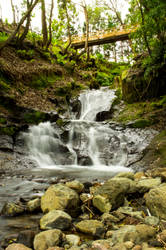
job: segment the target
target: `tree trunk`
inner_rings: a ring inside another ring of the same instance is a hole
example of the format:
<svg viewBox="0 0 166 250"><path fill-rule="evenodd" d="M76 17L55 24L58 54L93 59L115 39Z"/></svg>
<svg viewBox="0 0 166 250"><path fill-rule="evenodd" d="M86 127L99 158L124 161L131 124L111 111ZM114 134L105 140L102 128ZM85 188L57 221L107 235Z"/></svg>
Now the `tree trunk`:
<svg viewBox="0 0 166 250"><path fill-rule="evenodd" d="M19 39L18 41L19 45L20 46L26 37L28 33L31 21L31 15L30 13L27 17L26 27L25 28L23 33ZM28 1L30 0L27 0L27 10L30 8L33 3L33 0L31 0L31 2Z"/></svg>
<svg viewBox="0 0 166 250"><path fill-rule="evenodd" d="M23 17L22 17L15 30L11 35L0 47L0 51L8 44L14 39L20 28L23 24L26 19L31 13L34 8L35 7L39 0L35 0L35 1L27 11Z"/></svg>
<svg viewBox="0 0 166 250"><path fill-rule="evenodd" d="M42 23L42 27L43 41L43 46L47 46L48 38L47 26L46 17L45 4L45 0L41 0L41 11Z"/></svg>
<svg viewBox="0 0 166 250"><path fill-rule="evenodd" d="M52 20L54 5L54 0L52 0L51 3L51 7L49 21L49 39L47 43L47 48L48 48L52 41Z"/></svg>
<svg viewBox="0 0 166 250"><path fill-rule="evenodd" d="M89 61L90 54L89 53L89 48L88 44L89 36L89 20L87 8L86 4L84 1L84 6L83 6L85 18L86 24L86 37L85 44L85 48L87 55L87 61Z"/></svg>
<svg viewBox="0 0 166 250"><path fill-rule="evenodd" d="M144 17L144 15L141 2L140 0L137 0L137 3L141 13L142 23L143 34L145 43L148 50L149 56L151 56L151 51L147 37L146 30L145 32L144 26L145 22Z"/></svg>
<svg viewBox="0 0 166 250"><path fill-rule="evenodd" d="M10 0L12 9L13 17L13 24L16 24L16 16L15 7L13 3L13 0Z"/></svg>

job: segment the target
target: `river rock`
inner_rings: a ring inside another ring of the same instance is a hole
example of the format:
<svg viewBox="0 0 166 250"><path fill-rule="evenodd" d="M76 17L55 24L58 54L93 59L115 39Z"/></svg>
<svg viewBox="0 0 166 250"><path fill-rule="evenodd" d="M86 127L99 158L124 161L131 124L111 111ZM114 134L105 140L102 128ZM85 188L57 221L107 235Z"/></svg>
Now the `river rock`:
<svg viewBox="0 0 166 250"><path fill-rule="evenodd" d="M135 185L136 191L138 191L140 193L144 193L150 190L151 189L156 187L160 185L161 183L161 178L143 178L145 179L140 179L140 180L136 182L136 187Z"/></svg>
<svg viewBox="0 0 166 250"><path fill-rule="evenodd" d="M27 209L29 212L33 212L37 210L40 210L41 203L41 199L40 198L36 198L36 199L31 200L28 202L27 203Z"/></svg>
<svg viewBox="0 0 166 250"><path fill-rule="evenodd" d="M118 210L117 211L124 214L128 215L137 219L143 221L144 217L143 219L143 212L141 211L133 211L133 208L131 207L126 206L118 208Z"/></svg>
<svg viewBox="0 0 166 250"><path fill-rule="evenodd" d="M109 226L113 223L116 223L120 221L120 219L108 213L104 213L101 217L102 222L107 225Z"/></svg>
<svg viewBox="0 0 166 250"><path fill-rule="evenodd" d="M109 212L111 210L112 206L110 202L109 203L109 199L101 195L95 195L93 199L93 207L94 205L97 209L98 208L99 211L104 212L102 213Z"/></svg>
<svg viewBox="0 0 166 250"><path fill-rule="evenodd" d="M36 232L29 230L26 230L19 232L19 234L17 238L17 242L20 243L21 243L30 248L33 248L33 242Z"/></svg>
<svg viewBox="0 0 166 250"><path fill-rule="evenodd" d="M103 250L107 250L112 249L112 242L111 241L107 239L108 240L97 240L92 242L92 249Z"/></svg>
<svg viewBox="0 0 166 250"><path fill-rule="evenodd" d="M79 203L79 197L77 193L72 189L67 187L67 186L60 184L56 184L51 186L50 186L42 197L41 200L41 207L43 212L45 213L55 209L60 210L64 210L65 208L69 209L69 210L77 207Z"/></svg>
<svg viewBox="0 0 166 250"><path fill-rule="evenodd" d="M32 250L32 248L29 248L22 244L18 243L12 243L14 244L10 244L5 250Z"/></svg>
<svg viewBox="0 0 166 250"><path fill-rule="evenodd" d="M60 244L62 237L62 233L61 231L57 229L52 229L54 230L48 230L40 233L35 236L34 243L34 249L37 250L45 250L49 248L50 247L58 246Z"/></svg>
<svg viewBox="0 0 166 250"><path fill-rule="evenodd" d="M118 207L124 203L124 196L130 189L133 184L133 181L127 178L112 178L106 182L101 186L97 188L94 192L94 196L93 200L94 202L96 198L96 196L100 195L101 196L105 198L105 199L104 198L99 206L99 202L98 201L98 207L96 208L101 209L99 208L104 206L103 205L104 199L105 201L105 205L107 208L108 200L112 209L114 209ZM104 209L104 213L105 212L108 212L108 210L106 211ZM97 203L95 201L94 205ZM99 201L99 198L98 200Z"/></svg>
<svg viewBox="0 0 166 250"><path fill-rule="evenodd" d="M25 210L25 208L21 205L17 204L13 202L8 202L10 203L5 203L1 211L1 215L8 216L15 216L19 214L22 214Z"/></svg>
<svg viewBox="0 0 166 250"><path fill-rule="evenodd" d="M78 193L81 193L83 191L84 187L84 185L80 182L76 180L73 181L67 182L66 181L66 186L74 190Z"/></svg>
<svg viewBox="0 0 166 250"><path fill-rule="evenodd" d="M156 226L159 224L159 218L158 218L154 216L146 216L144 220L144 223L149 225Z"/></svg>
<svg viewBox="0 0 166 250"><path fill-rule="evenodd" d="M128 178L132 180L134 180L134 173L132 172L121 172L117 174L117 176L116 174L114 178Z"/></svg>
<svg viewBox="0 0 166 250"><path fill-rule="evenodd" d="M66 234L66 239L70 246L78 246L80 242L80 237L77 235L72 234L68 234L67 236Z"/></svg>
<svg viewBox="0 0 166 250"><path fill-rule="evenodd" d="M103 121L113 118L112 117L112 115L113 111L111 110L109 111L102 111L98 113L97 113L96 117L96 121L100 121L98 122Z"/></svg>
<svg viewBox="0 0 166 250"><path fill-rule="evenodd" d="M145 195L146 205L150 211L152 215L165 220L166 218L166 184L164 184L159 187L152 189Z"/></svg>
<svg viewBox="0 0 166 250"><path fill-rule="evenodd" d="M80 222L76 224L75 225L76 229L83 233L91 235L98 237L103 237L103 235L105 231L105 229L103 223L97 220L85 220Z"/></svg>
<svg viewBox="0 0 166 250"><path fill-rule="evenodd" d="M148 226L144 224L139 224L141 225L132 226L134 225L128 225L124 226L120 229L112 232L112 241L114 244L121 243L128 241L131 241L137 244L148 241L150 238L154 238L156 234L156 230L151 226Z"/></svg>
<svg viewBox="0 0 166 250"><path fill-rule="evenodd" d="M71 224L72 219L70 215L69 216L66 212L59 210L51 210L50 212L43 216L40 220L40 228L45 230L46 229L52 229L54 228L64 230L69 228Z"/></svg>

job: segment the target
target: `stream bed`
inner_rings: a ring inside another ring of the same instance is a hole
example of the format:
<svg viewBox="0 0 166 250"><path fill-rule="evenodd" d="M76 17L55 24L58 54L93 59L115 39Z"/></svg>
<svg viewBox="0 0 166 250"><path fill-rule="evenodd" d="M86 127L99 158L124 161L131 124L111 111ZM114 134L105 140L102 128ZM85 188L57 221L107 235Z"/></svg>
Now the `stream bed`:
<svg viewBox="0 0 166 250"><path fill-rule="evenodd" d="M30 127L28 131L20 134L18 141L23 141L25 146L16 145L16 151L13 155L11 152L10 164L14 164L14 172L12 169L0 174L0 210L6 202L24 200L26 201L42 195L45 190L49 185L59 182L63 182L64 179L77 179L86 182L103 181L109 178L119 172L133 171L132 164L142 158L142 152L150 142L156 133L156 131L149 129L136 129L111 122L97 122L95 117L100 113L109 111L113 102L116 97L114 91L107 88L102 88L99 90L89 90L82 93L77 101L79 102L81 109L76 112L70 112L70 118L64 119L63 126L48 122L39 124L39 125ZM12 218L0 217L0 241L8 235L17 233L20 229L33 228L37 228L40 215L31 215L29 214ZM17 170L17 164L19 167Z"/></svg>

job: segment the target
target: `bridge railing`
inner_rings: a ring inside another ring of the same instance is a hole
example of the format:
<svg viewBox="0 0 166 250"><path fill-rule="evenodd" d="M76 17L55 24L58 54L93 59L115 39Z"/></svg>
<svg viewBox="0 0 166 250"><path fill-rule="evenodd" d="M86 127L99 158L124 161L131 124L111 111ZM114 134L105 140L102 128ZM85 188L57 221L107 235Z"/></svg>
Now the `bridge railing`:
<svg viewBox="0 0 166 250"><path fill-rule="evenodd" d="M88 37L89 42L91 40L100 39L111 36L116 36L122 34L130 34L130 33L135 31L137 27L138 26L133 26L131 27L127 26L123 26L123 27L111 29L103 30L101 30L94 32L89 33L89 39ZM85 41L86 37L86 34L81 34L83 35L76 35L72 36L72 43L76 43Z"/></svg>

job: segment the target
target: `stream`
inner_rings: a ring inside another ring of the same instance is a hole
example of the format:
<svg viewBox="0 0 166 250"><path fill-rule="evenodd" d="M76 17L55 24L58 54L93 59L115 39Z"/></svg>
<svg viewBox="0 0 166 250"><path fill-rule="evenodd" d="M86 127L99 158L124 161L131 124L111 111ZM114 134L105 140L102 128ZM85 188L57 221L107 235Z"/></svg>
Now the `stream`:
<svg viewBox="0 0 166 250"><path fill-rule="evenodd" d="M41 123L36 126L31 126L27 132L20 134L20 138L24 141L24 148L18 146L17 151L22 151L21 154L16 153L16 158L19 163L27 166L21 170L10 171L5 175L1 175L0 180L0 210L5 202L31 199L42 195L45 189L50 185L59 181L63 182L63 179L78 179L83 182L102 181L107 179L119 172L132 171L131 165L142 157L142 152L150 142L156 133L156 131L149 129L135 129L112 122L97 122L96 119L97 114L110 110L112 103L116 97L114 91L107 88L102 88L99 90L88 90L81 93L79 97L79 101L81 109L74 113L71 109L68 115L70 118L64 119L63 127L49 122ZM0 217L0 241L7 235L18 232L22 229L28 228L37 228L37 221L41 215L25 215L20 217L10 218Z"/></svg>

